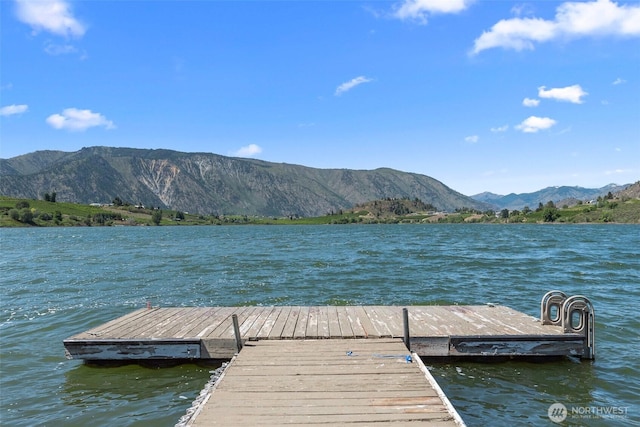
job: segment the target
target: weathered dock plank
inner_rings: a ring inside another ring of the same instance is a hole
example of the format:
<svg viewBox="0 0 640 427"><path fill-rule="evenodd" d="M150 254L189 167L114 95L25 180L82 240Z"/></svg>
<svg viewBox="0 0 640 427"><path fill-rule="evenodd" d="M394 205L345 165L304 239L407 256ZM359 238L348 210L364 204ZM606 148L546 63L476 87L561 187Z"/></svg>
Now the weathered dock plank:
<svg viewBox="0 0 640 427"><path fill-rule="evenodd" d="M224 309L223 307L210 307L212 308L198 309L192 308L191 316L187 319L182 320L176 324L175 329L171 329L167 331L167 334L175 336L177 338L182 338L186 336L196 336L201 331L211 324L212 319L217 318Z"/></svg>
<svg viewBox="0 0 640 427"><path fill-rule="evenodd" d="M222 377L188 425L193 427L215 425L299 425L360 423L366 424L396 425L419 422L431 426L448 426L465 425L445 398L435 390L425 373L416 362L407 362L406 357L410 354L400 339L363 340L322 339L317 340L262 341L248 344L232 361Z"/></svg>
<svg viewBox="0 0 640 427"><path fill-rule="evenodd" d="M350 334L346 333L342 336L342 329L340 326L340 318L338 315L338 307L333 306L331 307L327 307L327 314L329 317L329 338L341 338L343 337L348 338Z"/></svg>
<svg viewBox="0 0 640 427"><path fill-rule="evenodd" d="M295 328L293 332L293 338L298 339L303 339L306 337L307 325L309 321L310 307L301 307L298 314L297 321Z"/></svg>
<svg viewBox="0 0 640 427"><path fill-rule="evenodd" d="M146 331L161 322L166 318L171 316L176 309L172 308L167 308L157 309L158 308L149 310L143 317L138 318L135 322L130 322L122 324L117 328L108 333L110 337L118 339L132 336L141 336L146 333Z"/></svg>
<svg viewBox="0 0 640 427"><path fill-rule="evenodd" d="M276 307L265 308L267 309L257 311L256 314L257 316L251 327L244 332L244 335L254 337L266 338L273 326L280 312L280 308ZM260 336L262 330L266 331L261 335Z"/></svg>
<svg viewBox="0 0 640 427"><path fill-rule="evenodd" d="M206 338L211 337L215 338L220 336L222 331L226 329L231 323L232 316L237 310L237 308L229 307L224 307L215 313L215 318L211 319L211 321L200 325L201 329L193 329L192 334L197 337L202 337ZM186 339L189 335L185 335Z"/></svg>
<svg viewBox="0 0 640 427"><path fill-rule="evenodd" d="M284 318L285 322L281 331L276 331L274 326L274 333L269 335L269 339L279 339L280 337L293 338L295 332L299 317L301 309L300 307L288 307L288 317ZM279 334L275 333L279 332ZM284 315L284 308L283 313Z"/></svg>
<svg viewBox="0 0 640 427"><path fill-rule="evenodd" d="M367 334L364 327L361 319L359 314L364 314L364 311L361 306L348 306L345 308L347 315L347 319L352 330L353 334L355 338L367 338Z"/></svg>
<svg viewBox="0 0 640 427"><path fill-rule="evenodd" d="M83 333L77 335L78 338L83 339L94 339L94 338L109 334L113 329L120 327L120 325L128 323L134 320L143 316L147 315L149 310L143 308L134 311L123 316L112 320L96 327L88 330Z"/></svg>
<svg viewBox="0 0 640 427"><path fill-rule="evenodd" d="M336 306L336 313L338 325L340 329L340 334L336 335L336 339L339 336L345 338L354 338L355 336L353 332L352 326L350 324L347 311L345 306Z"/></svg>
<svg viewBox="0 0 640 427"><path fill-rule="evenodd" d="M326 306L322 306L318 308L318 338L330 338L330 329L328 307Z"/></svg>
<svg viewBox="0 0 640 427"><path fill-rule="evenodd" d="M308 317L307 326L304 337L318 337L319 308L317 306L313 306L309 308L309 312Z"/></svg>
<svg viewBox="0 0 640 427"><path fill-rule="evenodd" d="M149 323L146 329L138 331L139 338L150 338L161 337L169 335L168 332L174 325L179 324L189 318L189 315L192 313L189 308L181 308L166 308L167 315L160 320Z"/></svg>
<svg viewBox="0 0 640 427"><path fill-rule="evenodd" d="M393 334L389 328L384 317L380 315L374 306L367 306L369 307L364 307L367 317L370 321L376 331L374 335L383 338L388 338L393 337ZM402 336L399 332L396 336Z"/></svg>

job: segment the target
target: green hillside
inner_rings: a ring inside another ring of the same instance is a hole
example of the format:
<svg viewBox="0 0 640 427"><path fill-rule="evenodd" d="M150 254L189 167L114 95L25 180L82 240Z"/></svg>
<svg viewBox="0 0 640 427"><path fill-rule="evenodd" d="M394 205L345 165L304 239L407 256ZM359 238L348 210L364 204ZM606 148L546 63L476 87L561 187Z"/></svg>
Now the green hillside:
<svg viewBox="0 0 640 427"><path fill-rule="evenodd" d="M170 210L150 209L125 203L119 206L94 206L62 202L22 199L0 196L0 227L104 226L137 226L142 225L165 226L243 224L358 224L395 223L627 223L640 224L640 198L627 196L623 194L599 199L593 204L580 204L570 207L556 207L552 202L539 206L535 210L519 211L504 210L500 212L463 209L453 213L437 212L434 207L417 199L383 199L361 204L352 209L332 212L325 216L301 218L292 216L286 217L271 217L240 215L195 215L179 211Z"/></svg>

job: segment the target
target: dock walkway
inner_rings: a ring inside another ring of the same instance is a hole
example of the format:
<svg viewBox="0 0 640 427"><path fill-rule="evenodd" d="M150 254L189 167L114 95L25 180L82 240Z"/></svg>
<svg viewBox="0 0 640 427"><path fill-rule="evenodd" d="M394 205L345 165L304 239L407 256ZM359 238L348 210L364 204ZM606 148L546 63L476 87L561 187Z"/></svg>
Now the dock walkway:
<svg viewBox="0 0 640 427"><path fill-rule="evenodd" d="M217 359L231 359L238 350L231 317L238 316L240 338L244 342L271 340L360 339L404 337L402 306L249 306L245 307L185 307L140 309L64 340L65 349L69 358L90 360ZM461 357L582 356L584 351L585 334L566 333L561 326L545 324L538 319L504 306L407 306L411 349L422 357Z"/></svg>
<svg viewBox="0 0 640 427"><path fill-rule="evenodd" d="M400 339L324 339L320 340L266 340L247 343L226 369L224 373L191 417L188 426L233 425L342 425L353 423L368 425L400 425L418 422L431 426L463 426L464 423L419 358L411 354Z"/></svg>

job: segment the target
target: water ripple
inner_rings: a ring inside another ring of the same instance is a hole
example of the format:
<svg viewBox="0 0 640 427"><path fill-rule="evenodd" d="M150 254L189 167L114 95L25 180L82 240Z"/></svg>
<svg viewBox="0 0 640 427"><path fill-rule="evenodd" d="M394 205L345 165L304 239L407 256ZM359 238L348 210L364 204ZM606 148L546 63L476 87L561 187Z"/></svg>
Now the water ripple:
<svg viewBox="0 0 640 427"><path fill-rule="evenodd" d="M546 225L505 226L452 224L403 226L207 227L71 228L2 230L3 256L1 262L0 304L2 423L9 425L174 425L208 378L208 370L192 366L155 370L132 366L97 370L64 358L63 339L146 305L147 301L159 306L324 305L378 304L382 305L483 304L489 302L507 305L537 317L540 297L549 289L561 289L568 293L590 296L596 307L597 360L593 363L440 364L432 366L432 371L469 425L548 425L547 408L556 401L571 405L628 407L628 417L617 425L640 425L640 369L637 362L640 323L634 309L640 304L640 235L638 226ZM591 420L590 425L615 424L618 420ZM37 390L24 384L38 384Z"/></svg>

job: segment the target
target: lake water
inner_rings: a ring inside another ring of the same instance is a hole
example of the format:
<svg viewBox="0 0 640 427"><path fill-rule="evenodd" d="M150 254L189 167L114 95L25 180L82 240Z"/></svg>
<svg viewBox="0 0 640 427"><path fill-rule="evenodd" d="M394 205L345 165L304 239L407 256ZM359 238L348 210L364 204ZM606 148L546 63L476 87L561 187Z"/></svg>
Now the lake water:
<svg viewBox="0 0 640 427"><path fill-rule="evenodd" d="M210 368L188 365L158 369L132 365L108 368L92 367L65 358L62 342L65 338L145 306L148 300L155 306L322 305L357 304L406 305L499 303L538 317L540 299L548 290L559 289L571 295L582 294L592 299L596 312L596 362L583 361L429 364L433 374L469 426L553 425L546 414L550 405L557 402L575 411L564 425L640 425L640 225L518 225L432 225L127 227L89 228L0 229L2 252L0 263L0 424L8 426L174 426L207 381Z"/></svg>

